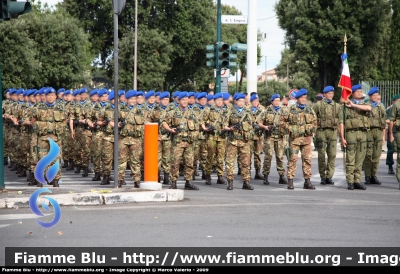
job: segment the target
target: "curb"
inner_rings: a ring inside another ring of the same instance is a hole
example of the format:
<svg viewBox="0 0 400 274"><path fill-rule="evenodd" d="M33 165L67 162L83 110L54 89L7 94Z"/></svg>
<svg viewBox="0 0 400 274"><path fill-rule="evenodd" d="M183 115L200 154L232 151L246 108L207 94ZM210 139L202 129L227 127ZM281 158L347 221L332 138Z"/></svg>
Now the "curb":
<svg viewBox="0 0 400 274"><path fill-rule="evenodd" d="M48 196L57 201L60 206L89 205L105 205L129 203L152 202L174 202L184 200L184 190L177 190L167 189L169 190L153 191L126 192L107 194L99 194L90 192L84 193L49 195L44 195L37 200L38 207L43 204L50 205L49 201L43 197ZM22 197L20 198L10 198L0 199L0 209L23 208L29 208L29 197Z"/></svg>

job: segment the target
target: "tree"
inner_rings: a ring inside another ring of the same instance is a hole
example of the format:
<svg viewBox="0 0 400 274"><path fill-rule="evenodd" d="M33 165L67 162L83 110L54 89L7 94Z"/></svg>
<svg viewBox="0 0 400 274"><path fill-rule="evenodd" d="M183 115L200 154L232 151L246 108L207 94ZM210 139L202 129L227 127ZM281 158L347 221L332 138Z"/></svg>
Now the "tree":
<svg viewBox="0 0 400 274"><path fill-rule="evenodd" d="M314 64L311 68L313 72L310 83L315 90L322 90L324 86L329 85L337 86L340 77L341 63L340 57L343 52L343 37L346 32L348 39L347 49L351 74L353 81L357 82L364 79L385 77L388 65L388 47L384 45L389 37L388 29L390 21L390 6L388 0L335 0L331 1L323 0L304 0L300 1L286 0L280 0L275 7L279 21L279 25L286 31L285 42L296 60L303 60L310 64Z"/></svg>
<svg viewBox="0 0 400 274"><path fill-rule="evenodd" d="M400 80L400 46L399 48L400 42L400 0L392 0L391 2L392 6L393 14L391 22L391 28L390 51L390 79L395 80Z"/></svg>

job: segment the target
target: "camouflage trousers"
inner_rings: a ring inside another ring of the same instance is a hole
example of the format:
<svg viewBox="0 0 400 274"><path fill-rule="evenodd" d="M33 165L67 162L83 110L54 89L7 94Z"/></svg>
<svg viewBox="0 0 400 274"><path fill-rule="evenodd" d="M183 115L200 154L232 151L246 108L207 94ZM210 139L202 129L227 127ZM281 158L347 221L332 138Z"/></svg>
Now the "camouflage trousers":
<svg viewBox="0 0 400 274"><path fill-rule="evenodd" d="M102 160L102 156L101 158L103 148L102 147L104 132L98 130L94 132L92 136L92 151L94 167L94 172L101 172L101 170L102 164L101 166Z"/></svg>
<svg viewBox="0 0 400 274"><path fill-rule="evenodd" d="M9 142L10 138L9 139L10 134L10 130L9 126L5 124L4 119L3 122L3 137L2 135L3 141L4 153L4 157L6 157L10 155L10 146Z"/></svg>
<svg viewBox="0 0 400 274"><path fill-rule="evenodd" d="M88 167L90 163L90 151L92 140L92 134L90 130L86 129L82 131L81 138L77 139L78 144L77 145L79 151L81 163L82 168L83 167Z"/></svg>
<svg viewBox="0 0 400 274"><path fill-rule="evenodd" d="M380 157L382 153L382 148L383 134L381 129L379 128L372 128L367 134L367 144L366 155L363 163L363 167L365 176L375 176L377 175Z"/></svg>
<svg viewBox="0 0 400 274"><path fill-rule="evenodd" d="M216 163L217 170L217 174L221 176L225 175L224 174L224 161L226 146L226 140L215 136L209 136L206 141L207 159L206 157L205 171L206 175L211 175L214 163Z"/></svg>
<svg viewBox="0 0 400 274"><path fill-rule="evenodd" d="M348 183L361 183L362 177L362 165L364 161L366 153L367 141L367 131L355 130L353 131L346 131L346 136L345 138L347 142L346 155L346 179Z"/></svg>
<svg viewBox="0 0 400 274"><path fill-rule="evenodd" d="M30 134L26 132L20 132L18 138L16 138L17 143L19 144L14 144L17 146L16 151L15 161L20 165L26 167L27 167L28 163L28 158L30 147L29 148L30 142Z"/></svg>
<svg viewBox="0 0 400 274"><path fill-rule="evenodd" d="M200 166L200 167L203 171L205 168L205 167L207 155L206 139L200 139L198 140L199 144L199 154L200 160L199 158Z"/></svg>
<svg viewBox="0 0 400 274"><path fill-rule="evenodd" d="M193 145L185 141L177 142L173 141L172 144L172 148L171 171L171 181L176 182L179 176L179 166L183 158L184 170L184 176L185 180L190 180L191 182L194 170L193 165Z"/></svg>
<svg viewBox="0 0 400 274"><path fill-rule="evenodd" d="M253 156L254 154L254 159L253 164L255 169L261 169L261 154L263 147L263 138L260 138L256 140L251 140L251 152Z"/></svg>
<svg viewBox="0 0 400 274"><path fill-rule="evenodd" d="M164 173L168 173L168 175L171 171L170 163L171 161L171 140L167 139L169 140L162 140L158 142L158 166L159 172L164 171Z"/></svg>
<svg viewBox="0 0 400 274"><path fill-rule="evenodd" d="M316 138L313 139L316 141L316 147L318 151L318 166L319 172L321 179L332 178L334 174L335 170L335 162L337 150L337 130L329 129L323 129L325 130L318 129L316 133ZM327 155L327 160L326 158Z"/></svg>
<svg viewBox="0 0 400 274"><path fill-rule="evenodd" d="M143 154L142 145L143 141L142 138L124 137L120 136L118 146L118 180L123 180L125 176L127 162L129 162L132 178L134 182L140 182L141 177L140 166L140 161Z"/></svg>
<svg viewBox="0 0 400 274"><path fill-rule="evenodd" d="M234 142L228 142L226 149L226 171L228 180L234 180L234 169L236 158L238 156L238 165L241 169L241 174L243 181L251 181L250 174L250 141L235 140Z"/></svg>
<svg viewBox="0 0 400 274"><path fill-rule="evenodd" d="M200 156L200 140L196 139L193 145L194 149L194 156L193 163L194 169L198 169L197 168L200 161L200 169L201 167L201 159L199 162Z"/></svg>
<svg viewBox="0 0 400 274"><path fill-rule="evenodd" d="M397 155L396 172L396 177L399 184L400 182L400 131L397 127L396 129L396 132L393 133L395 138L394 143L398 144L397 145L396 150L397 148Z"/></svg>
<svg viewBox="0 0 400 274"><path fill-rule="evenodd" d="M283 159L284 149L284 142L283 138L278 138L270 137L266 139L265 138L263 149L264 153L263 174L264 175L268 175L270 174L271 164L273 156L274 151L275 153L277 170L279 175L284 175L285 173L284 163Z"/></svg>
<svg viewBox="0 0 400 274"><path fill-rule="evenodd" d="M30 149L29 158L30 166L29 170L34 171L38 160L39 155L38 154L38 139L39 137L37 133L35 132L31 134L30 143Z"/></svg>
<svg viewBox="0 0 400 274"><path fill-rule="evenodd" d="M292 144L290 144L290 159L288 162L287 170L288 168L288 173L287 175L288 179L293 179L295 176L297 167L298 155L299 151L301 152L302 166L303 175L304 179L310 179L312 175L311 169L312 159L312 150L311 141L310 143L302 145Z"/></svg>
<svg viewBox="0 0 400 274"><path fill-rule="evenodd" d="M73 158L75 165L82 165L81 153L80 146L81 141L84 137L83 136L83 130L80 128L76 128L75 131L75 139L72 139L72 141L71 146L75 149L71 150L73 151Z"/></svg>
<svg viewBox="0 0 400 274"><path fill-rule="evenodd" d="M57 136L52 134L48 134L50 135L40 136L38 139L37 149L38 153L38 160L40 161L43 157L47 155L50 149L50 147L49 138L56 142L60 149L60 152L58 156L53 160L51 164L47 166L44 172L46 173L47 168L52 165L57 161L60 161L62 158L62 148L61 139ZM54 179L58 181L61 177L61 165L59 165L59 168L57 173Z"/></svg>
<svg viewBox="0 0 400 274"><path fill-rule="evenodd" d="M18 129L14 126L12 126L10 131L9 144L10 148L9 152L10 158L13 162L16 162L17 160L17 149L19 145L18 141L19 137L19 133Z"/></svg>
<svg viewBox="0 0 400 274"><path fill-rule="evenodd" d="M106 176L110 176L112 168L113 160L114 147L114 143L111 141L109 141L107 137L105 138L103 138L102 145L102 154L101 156L103 160L103 175Z"/></svg>

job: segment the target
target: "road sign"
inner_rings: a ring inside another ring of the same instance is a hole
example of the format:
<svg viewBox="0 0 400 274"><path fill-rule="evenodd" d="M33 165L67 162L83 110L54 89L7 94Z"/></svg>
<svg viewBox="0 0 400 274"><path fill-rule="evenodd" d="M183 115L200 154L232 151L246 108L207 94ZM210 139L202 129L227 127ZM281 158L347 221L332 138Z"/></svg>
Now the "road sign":
<svg viewBox="0 0 400 274"><path fill-rule="evenodd" d="M299 90L295 89L292 89L289 91L289 95L290 99L295 100L295 96L294 98L296 92Z"/></svg>
<svg viewBox="0 0 400 274"><path fill-rule="evenodd" d="M221 77L228 77L229 79L230 75L230 70L228 69L224 69L226 70L221 70ZM216 71L214 68L214 78L216 78Z"/></svg>
<svg viewBox="0 0 400 274"><path fill-rule="evenodd" d="M228 92L228 77L221 77L221 92Z"/></svg>
<svg viewBox="0 0 400 274"><path fill-rule="evenodd" d="M247 24L247 17L242 15L222 15L221 20L222 24Z"/></svg>

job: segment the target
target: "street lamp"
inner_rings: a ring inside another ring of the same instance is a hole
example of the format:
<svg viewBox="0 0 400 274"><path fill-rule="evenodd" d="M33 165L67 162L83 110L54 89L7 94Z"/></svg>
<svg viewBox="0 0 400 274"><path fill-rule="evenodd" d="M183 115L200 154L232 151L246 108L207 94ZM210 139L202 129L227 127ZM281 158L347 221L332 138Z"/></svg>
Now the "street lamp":
<svg viewBox="0 0 400 274"><path fill-rule="evenodd" d="M287 88L289 91L289 63L287 63ZM299 64L299 60L296 60L295 63L298 64Z"/></svg>

